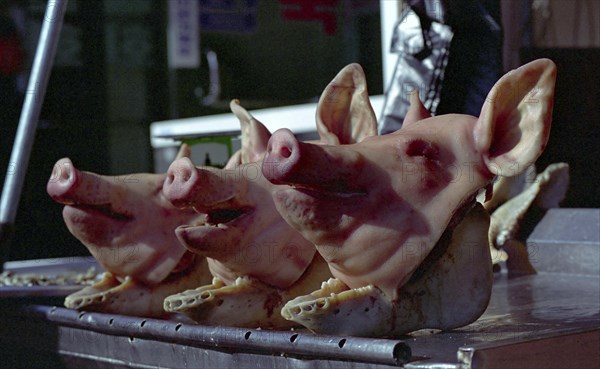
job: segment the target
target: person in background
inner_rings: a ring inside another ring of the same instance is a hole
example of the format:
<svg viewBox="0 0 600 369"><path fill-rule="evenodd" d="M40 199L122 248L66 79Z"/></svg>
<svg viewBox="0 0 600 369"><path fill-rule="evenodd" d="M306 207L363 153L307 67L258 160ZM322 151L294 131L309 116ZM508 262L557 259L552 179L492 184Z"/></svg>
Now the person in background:
<svg viewBox="0 0 600 369"><path fill-rule="evenodd" d="M440 100L436 114L459 113L479 116L483 104L489 91L495 83L503 74L502 53L503 36L501 24L501 8L499 0L451 0L447 3L454 5L448 8L448 24L455 33L451 43L448 62L444 75Z"/></svg>
<svg viewBox="0 0 600 369"><path fill-rule="evenodd" d="M500 0L405 0L406 5L396 26L392 43L392 51L399 54L398 61L393 78L387 91L383 110L379 124L379 130L381 134L393 132L400 128L409 104L409 95L414 89L418 90L422 101L427 109L434 115L457 113L479 116L483 104L490 89L503 73L503 33L501 23L501 7Z"/></svg>

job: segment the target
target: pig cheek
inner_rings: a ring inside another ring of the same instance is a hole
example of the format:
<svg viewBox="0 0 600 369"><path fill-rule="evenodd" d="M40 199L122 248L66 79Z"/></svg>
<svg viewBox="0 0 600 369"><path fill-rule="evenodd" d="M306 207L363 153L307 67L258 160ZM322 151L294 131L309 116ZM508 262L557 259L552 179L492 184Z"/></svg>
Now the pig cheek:
<svg viewBox="0 0 600 369"><path fill-rule="evenodd" d="M346 235L351 231L354 223L353 217L345 214L345 211L333 202L321 202L313 198L297 199L292 199L285 191L278 191L275 195L275 201L277 209L283 217L291 226L297 230L308 240L316 244L332 243L335 244L341 243Z"/></svg>
<svg viewBox="0 0 600 369"><path fill-rule="evenodd" d="M131 254L127 247L128 241L123 239L123 232L112 225L99 219L94 220L89 217L80 218L74 217L65 221L70 232L83 243L94 258L107 270L117 275L124 275L122 268L122 256Z"/></svg>
<svg viewBox="0 0 600 369"><path fill-rule="evenodd" d="M65 207L63 211L63 217L69 231L77 238L84 243L92 245L102 245L100 246L112 245L115 239L122 231L124 224L116 223L98 216L97 218L93 216L69 207Z"/></svg>
<svg viewBox="0 0 600 369"><path fill-rule="evenodd" d="M269 225L258 228L256 232L256 236L252 237L257 247L261 249L259 253L267 267L274 268L273 262L280 265L291 266L298 270L304 270L310 262L314 254L315 250L314 246L306 240L300 236L298 232L289 225L281 217L277 217L270 220Z"/></svg>
<svg viewBox="0 0 600 369"><path fill-rule="evenodd" d="M311 200L298 200L292 199L288 191L277 191L274 196L275 204L278 211L282 216L292 227L301 232L310 231L314 228L315 218L315 213L313 208L313 204Z"/></svg>

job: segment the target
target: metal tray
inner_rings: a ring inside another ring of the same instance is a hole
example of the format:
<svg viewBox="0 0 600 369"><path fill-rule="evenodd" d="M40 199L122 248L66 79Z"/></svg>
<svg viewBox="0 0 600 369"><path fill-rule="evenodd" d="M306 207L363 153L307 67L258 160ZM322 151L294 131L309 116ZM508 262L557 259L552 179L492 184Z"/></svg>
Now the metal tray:
<svg viewBox="0 0 600 369"><path fill-rule="evenodd" d="M101 273L102 269L96 260L92 257L67 257L65 258L39 259L33 260L13 261L4 263L4 271L13 273L17 276L30 274L43 275L51 279L61 275L67 275L73 273L86 273L92 267L96 273ZM0 286L0 298L7 297L63 297L79 290L85 285L72 283L74 284L56 285L11 286Z"/></svg>
<svg viewBox="0 0 600 369"><path fill-rule="evenodd" d="M315 335L306 330L276 331L194 325L177 316L164 320L74 311L40 302L24 303L18 299L5 299L0 309L0 363L9 368L214 368L247 367L270 368L383 368L402 367L415 369L522 368L600 368L600 234L600 209L562 209L549 212L531 235L529 242L537 247L531 259L539 272L534 275L509 276L505 273L497 273L489 307L481 318L469 326L446 332L422 330L398 339L372 339L353 337Z"/></svg>

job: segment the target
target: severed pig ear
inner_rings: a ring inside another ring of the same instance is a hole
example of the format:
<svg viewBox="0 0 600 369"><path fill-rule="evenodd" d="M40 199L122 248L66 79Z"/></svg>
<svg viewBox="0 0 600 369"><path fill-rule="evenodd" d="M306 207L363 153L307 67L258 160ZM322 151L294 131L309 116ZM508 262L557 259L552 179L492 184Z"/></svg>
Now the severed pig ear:
<svg viewBox="0 0 600 369"><path fill-rule="evenodd" d="M490 92L482 108L481 114L474 128L474 139L476 147L482 154L489 171L496 175L513 176L518 174L534 163L544 150L548 140L551 126L556 70L555 64L550 59L540 59L529 63L503 76L494 86Z"/></svg>
<svg viewBox="0 0 600 369"><path fill-rule="evenodd" d="M402 124L402 128L408 126L418 121L432 117L430 113L425 107L422 103L419 97L419 91L415 89L410 95L410 106Z"/></svg>
<svg viewBox="0 0 600 369"><path fill-rule="evenodd" d="M184 157L190 158L191 154L191 150L188 144L184 143L180 146L180 147L177 155L175 159L176 160L181 158Z"/></svg>
<svg viewBox="0 0 600 369"><path fill-rule="evenodd" d="M367 137L377 135L377 122L368 95L366 80L362 67L358 64L350 64L341 70L325 89L322 94L318 103L316 117L317 129L322 141L331 145L347 144L359 142Z"/></svg>
<svg viewBox="0 0 600 369"><path fill-rule="evenodd" d="M239 100L235 99L230 102L230 108L240 122L241 132L241 163L257 162L262 160L266 152L267 144L271 134L269 130L259 121L255 118L244 108L240 104Z"/></svg>

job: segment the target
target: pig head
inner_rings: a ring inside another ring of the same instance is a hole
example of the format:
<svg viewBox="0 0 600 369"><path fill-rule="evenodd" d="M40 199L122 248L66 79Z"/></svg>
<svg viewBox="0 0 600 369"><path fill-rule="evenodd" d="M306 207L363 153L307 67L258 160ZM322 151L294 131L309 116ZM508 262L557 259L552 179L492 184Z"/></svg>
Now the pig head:
<svg viewBox="0 0 600 369"><path fill-rule="evenodd" d="M332 274L338 281L355 291L370 285L393 304L401 304L401 289L445 235L451 233L473 206L478 192L486 188L495 176L515 176L536 161L546 145L550 130L556 69L552 61L545 59L532 62L502 77L491 90L479 118L467 115L453 114L432 117L413 93L410 109L400 130L384 136L376 136L376 120L367 95L365 78L360 66L353 64L343 69L326 88L317 107L317 129L326 145L316 145L297 141L289 130L279 130L270 138L262 169L265 176L275 184L289 186L273 193L276 206L283 217L307 239L313 242L330 267ZM350 144L347 139L352 136L359 137L358 142Z"/></svg>
<svg viewBox="0 0 600 369"><path fill-rule="evenodd" d="M203 218L193 223L183 223L174 231L182 244L193 253L207 258L210 270L215 279L212 284L171 296L165 300L165 310L187 314L197 321L207 324L223 324L243 326L274 326L285 322L278 313L289 292L299 288L305 293L317 287L329 274L325 262L315 269L316 248L286 223L276 209L272 199L272 192L283 186L272 185L262 174L261 165L271 133L235 100L229 105L241 124L241 148L237 162L222 169L195 166L189 159L183 158L173 162L169 168L163 188L164 195L176 207L197 212ZM302 277L308 269L311 277Z"/></svg>
<svg viewBox="0 0 600 369"><path fill-rule="evenodd" d="M63 158L56 163L47 185L47 191L54 200L64 205L63 218L70 232L84 244L107 272L103 282L68 297L65 303L70 307L115 312L132 315L159 315L163 313L162 301L166 295L209 281L210 277L205 261L188 252L178 241L173 231L179 224L191 222L198 215L188 209L177 209L162 195L162 186L167 174L156 174L142 173L118 176L107 176L79 170L69 158ZM180 149L180 156L190 155L186 145ZM133 298L132 291L140 292ZM140 296L146 295L152 303Z"/></svg>

